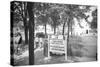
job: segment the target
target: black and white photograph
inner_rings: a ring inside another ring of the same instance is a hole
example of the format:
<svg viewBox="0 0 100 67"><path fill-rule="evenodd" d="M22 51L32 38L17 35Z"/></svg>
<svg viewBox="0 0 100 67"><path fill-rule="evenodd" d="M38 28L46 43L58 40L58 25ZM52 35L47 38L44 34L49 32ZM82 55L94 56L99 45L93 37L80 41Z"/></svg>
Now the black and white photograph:
<svg viewBox="0 0 100 67"><path fill-rule="evenodd" d="M11 65L16 66L35 65L54 64L67 63L71 63L86 62L97 61L98 59L97 45L98 31L97 23L98 15L97 17L98 10L96 5L89 5L71 4L53 3L40 2L36 2L18 1L12 1L10 4L11 25L10 40L10 45Z"/></svg>

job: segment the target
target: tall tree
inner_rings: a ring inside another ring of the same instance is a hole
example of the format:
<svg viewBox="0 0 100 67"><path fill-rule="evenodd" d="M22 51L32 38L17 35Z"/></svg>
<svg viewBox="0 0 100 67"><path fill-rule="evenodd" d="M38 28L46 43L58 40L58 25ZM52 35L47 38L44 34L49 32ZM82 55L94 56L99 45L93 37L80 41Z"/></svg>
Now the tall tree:
<svg viewBox="0 0 100 67"><path fill-rule="evenodd" d="M64 20L67 20L68 31L67 29L68 33L67 34L67 44L70 49L69 55L71 55L72 54L71 49L71 45L69 45L69 36L70 28L73 28L72 27L72 25L74 21L73 22L74 18L77 18L79 20L83 18L86 18L85 11L86 13L89 9L89 6L86 7L85 5L86 8L84 9L80 9L80 6L78 5L65 5L65 10L64 8L65 15L68 17ZM72 30L72 29L71 29L71 30Z"/></svg>
<svg viewBox="0 0 100 67"><path fill-rule="evenodd" d="M96 10L92 12L93 19L91 23L91 28L93 29L97 29L97 8Z"/></svg>
<svg viewBox="0 0 100 67"><path fill-rule="evenodd" d="M25 2L14 2L14 12L13 10L14 16L14 22L19 23L21 21L23 21L24 26L25 38L25 44L28 44L28 25L27 21L28 23L27 18L28 18L27 15L27 3Z"/></svg>
<svg viewBox="0 0 100 67"><path fill-rule="evenodd" d="M56 34L56 30L57 26L61 24L60 19L59 11L56 9L52 9L51 13L50 11L50 15L52 22L50 24L54 29L54 34Z"/></svg>
<svg viewBox="0 0 100 67"><path fill-rule="evenodd" d="M35 24L42 25L45 27L45 36L47 33L47 25L49 21L49 16L46 14L42 15L40 15L37 19L37 23Z"/></svg>
<svg viewBox="0 0 100 67"><path fill-rule="evenodd" d="M34 3L30 2L27 3L27 8L29 16L29 64L32 65L34 64L34 13L32 9L33 9L33 7Z"/></svg>
<svg viewBox="0 0 100 67"><path fill-rule="evenodd" d="M50 8L49 4L43 3L35 3L34 7L35 5L34 12L34 13L36 17L35 18L37 22L36 23L36 24L41 25L43 25L45 28L45 34L47 34L46 29L46 27L48 23L49 18L48 13L48 9Z"/></svg>
<svg viewBox="0 0 100 67"><path fill-rule="evenodd" d="M27 2L22 2L22 14L24 25L25 37L25 44L28 44L28 20L26 19L28 19L27 6Z"/></svg>

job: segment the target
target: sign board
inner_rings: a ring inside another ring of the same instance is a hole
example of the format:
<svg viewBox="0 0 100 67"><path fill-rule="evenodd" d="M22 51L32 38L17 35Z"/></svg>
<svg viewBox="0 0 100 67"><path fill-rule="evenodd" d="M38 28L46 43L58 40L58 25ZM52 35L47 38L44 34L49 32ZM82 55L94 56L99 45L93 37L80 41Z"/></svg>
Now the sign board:
<svg viewBox="0 0 100 67"><path fill-rule="evenodd" d="M64 53L65 55L65 62L67 59L67 37L66 35L63 39L63 35L49 35L48 38L48 58L50 58L50 52L57 53L57 54L60 53L60 54Z"/></svg>
<svg viewBox="0 0 100 67"><path fill-rule="evenodd" d="M63 36L61 35L51 35L51 37L49 39L49 51L53 53L65 53L65 46L66 44L64 39L63 41Z"/></svg>
<svg viewBox="0 0 100 67"><path fill-rule="evenodd" d="M64 47L64 41L61 39L50 39L50 50L51 52L64 53L65 52Z"/></svg>

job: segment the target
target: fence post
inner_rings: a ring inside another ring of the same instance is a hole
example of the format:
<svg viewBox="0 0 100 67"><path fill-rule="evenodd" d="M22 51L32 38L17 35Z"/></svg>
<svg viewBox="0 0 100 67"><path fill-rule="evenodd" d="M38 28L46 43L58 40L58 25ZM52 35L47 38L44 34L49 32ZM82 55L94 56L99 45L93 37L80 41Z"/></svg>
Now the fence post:
<svg viewBox="0 0 100 67"><path fill-rule="evenodd" d="M50 58L50 51L49 53L50 49L50 38L48 34L48 58Z"/></svg>

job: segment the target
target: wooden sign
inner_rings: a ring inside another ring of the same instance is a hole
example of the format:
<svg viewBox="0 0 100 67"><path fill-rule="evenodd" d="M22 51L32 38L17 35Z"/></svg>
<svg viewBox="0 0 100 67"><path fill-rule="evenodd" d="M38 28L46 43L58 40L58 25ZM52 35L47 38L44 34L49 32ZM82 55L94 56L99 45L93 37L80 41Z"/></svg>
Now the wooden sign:
<svg viewBox="0 0 100 67"><path fill-rule="evenodd" d="M65 52L65 46L66 44L64 38L63 40L63 35L52 35L50 36L48 42L49 40L49 51L53 53L62 54L66 53Z"/></svg>

